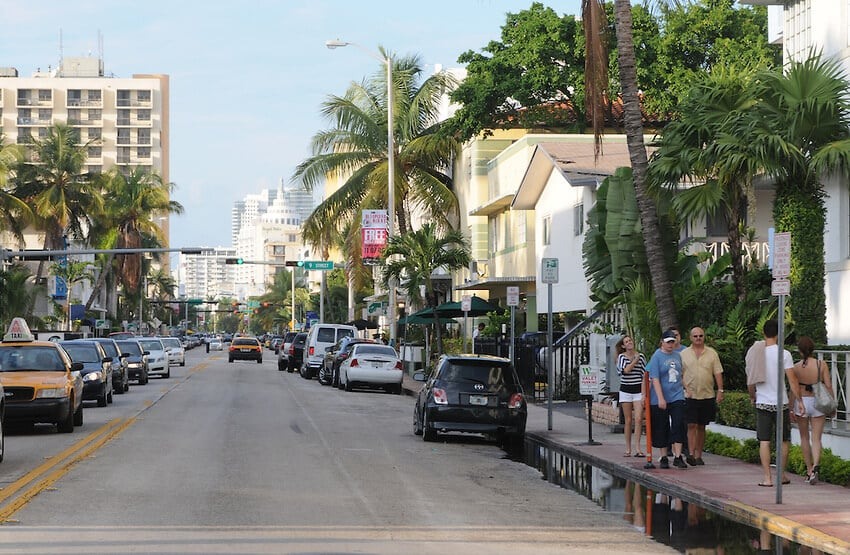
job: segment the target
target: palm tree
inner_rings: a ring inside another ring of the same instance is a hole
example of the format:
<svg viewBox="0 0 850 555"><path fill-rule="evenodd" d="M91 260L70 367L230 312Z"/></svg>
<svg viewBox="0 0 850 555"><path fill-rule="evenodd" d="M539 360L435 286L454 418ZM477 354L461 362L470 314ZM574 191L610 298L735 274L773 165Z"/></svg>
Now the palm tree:
<svg viewBox="0 0 850 555"><path fill-rule="evenodd" d="M95 235L101 238L100 248L140 248L144 246L161 246L168 243L160 228L152 219L156 214L183 214L183 205L169 198L175 184L164 182L161 176L138 167L125 176L117 167L100 176L99 183L104 195L110 202L93 229ZM113 260L118 264L118 277L128 295L137 296L141 284L142 270L142 254L108 256L97 283L87 304L88 309L96 297L106 278L107 269L111 269Z"/></svg>
<svg viewBox="0 0 850 555"><path fill-rule="evenodd" d="M5 145L2 134L0 132L0 231L5 230L10 231L20 243L23 243L23 230L32 214L28 206L19 198L7 191L9 180L16 168L23 159L22 153L18 145Z"/></svg>
<svg viewBox="0 0 850 555"><path fill-rule="evenodd" d="M643 136L642 115L639 97L632 27L631 5L629 0L614 0L615 9L617 49L624 115L624 124L645 247L653 291L655 295L661 328L677 325L677 316L655 202L647 186L648 161ZM599 0L582 0L582 17L585 27L586 45L586 95L589 104L588 111L594 124L594 133L600 145L602 127L600 114L604 113L604 98L608 57L601 54L604 50L604 33L607 26L603 3Z"/></svg>
<svg viewBox="0 0 850 555"><path fill-rule="evenodd" d="M845 178L850 177L850 83L838 62L822 58L818 53L803 61L790 62L784 73L778 71L762 73L760 92L763 101L759 104L761 124L756 130L755 143L767 154L777 180L774 208L774 220L778 230L791 232L791 294L789 303L798 335L807 335L819 344L826 343L825 267L824 250L825 216L822 176L836 173Z"/></svg>
<svg viewBox="0 0 850 555"><path fill-rule="evenodd" d="M430 222L423 225L421 229L392 237L381 256L385 264L382 277L385 284L392 278L398 281L405 290L409 299L416 300L418 304L425 304L434 310L437 347L438 352L442 352L441 327L436 315L437 297L434 291L432 275L436 269L441 268L451 272L468 266L471 260L470 248L467 240L460 231L450 230L440 233L437 224ZM423 299L420 289L424 284L425 298Z"/></svg>
<svg viewBox="0 0 850 555"><path fill-rule="evenodd" d="M0 268L0 329L5 330L13 318L24 313L28 306L32 294L27 287L27 281L30 276L30 271L25 265L17 264L5 269Z"/></svg>
<svg viewBox="0 0 850 555"><path fill-rule="evenodd" d="M304 223L313 244L327 246L330 241L322 243L318 239L328 239L334 230L341 232L347 228L349 236L359 236L361 208L387 208L388 186L387 104L386 71L382 71L372 78L352 85L343 97L332 96L322 104L322 114L333 122L333 127L318 133L312 139L312 156L298 165L294 174L310 191L332 174L346 179L342 186L319 205ZM391 149L395 154L395 213L397 221L392 223L403 234L410 230L410 210L421 210L432 220L447 228L458 220L458 206L448 171L459 146L454 138L439 136L438 111L441 95L456 82L448 73L437 73L419 83L423 70L419 57L392 59L394 131L396 144ZM347 244L353 248L359 241L349 240ZM360 254L351 251L352 258Z"/></svg>
<svg viewBox="0 0 850 555"><path fill-rule="evenodd" d="M755 71L749 68L741 68L716 66L691 91L681 106L679 118L665 127L660 142L649 169L653 181L679 191L672 202L678 215L689 220L718 213L725 215L733 282L739 303L746 297L743 241L747 221L744 206L755 207L753 178L766 170L763 157L747 132L753 125L754 107L757 101L755 86ZM679 188L684 181L690 181L690 186Z"/></svg>
<svg viewBox="0 0 850 555"><path fill-rule="evenodd" d="M14 195L32 207L36 227L45 233L43 249L56 250L64 247L64 236L69 235L76 238L82 238L86 229L91 226L90 215L101 212L102 198L93 191L89 178L83 170L87 155L86 146L80 144L79 131L65 124L58 123L49 128L46 138L31 140L36 163L26 163L21 166L16 176L17 184L13 191ZM38 265L35 283L39 283L44 271L44 261ZM32 312L32 301L28 310L28 317Z"/></svg>

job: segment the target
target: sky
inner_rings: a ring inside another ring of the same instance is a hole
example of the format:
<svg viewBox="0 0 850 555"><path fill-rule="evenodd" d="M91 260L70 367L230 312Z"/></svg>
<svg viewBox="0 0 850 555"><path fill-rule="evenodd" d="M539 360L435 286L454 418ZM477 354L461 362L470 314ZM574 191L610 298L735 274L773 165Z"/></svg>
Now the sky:
<svg viewBox="0 0 850 555"><path fill-rule="evenodd" d="M435 65L458 68L457 57L467 50L480 51L490 40L498 40L507 15L529 8L532 0L435 0L423 1L347 0L243 0L239 2L212 0L148 0L138 4L109 0L0 0L3 30L0 34L0 66L17 68L21 77L58 65L61 51L66 56L98 55L98 34L102 35L105 72L121 78L150 72L170 75L171 181L176 185L172 198L184 205L185 214L171 217L171 247L230 246L230 214L234 202L265 188L276 188L281 178L289 185L296 165L310 156L310 137L330 124L320 115L320 105L329 95L342 95L350 84L382 70L383 65L366 51L376 54L380 46L397 55L419 55L429 75ZM558 0L543 3L561 14L578 14L580 0ZM361 46L328 50L324 42L335 38Z"/></svg>

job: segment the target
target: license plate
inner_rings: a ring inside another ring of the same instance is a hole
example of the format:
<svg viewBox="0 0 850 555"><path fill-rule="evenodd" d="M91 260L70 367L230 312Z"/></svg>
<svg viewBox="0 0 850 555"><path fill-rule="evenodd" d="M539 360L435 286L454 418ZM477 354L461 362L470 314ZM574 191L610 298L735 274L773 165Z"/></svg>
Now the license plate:
<svg viewBox="0 0 850 555"><path fill-rule="evenodd" d="M486 406L488 403L488 397L481 395L469 395L469 401L470 405L482 406Z"/></svg>
<svg viewBox="0 0 850 555"><path fill-rule="evenodd" d="M240 351L244 353L250 353L251 351L251 349L241 349Z"/></svg>

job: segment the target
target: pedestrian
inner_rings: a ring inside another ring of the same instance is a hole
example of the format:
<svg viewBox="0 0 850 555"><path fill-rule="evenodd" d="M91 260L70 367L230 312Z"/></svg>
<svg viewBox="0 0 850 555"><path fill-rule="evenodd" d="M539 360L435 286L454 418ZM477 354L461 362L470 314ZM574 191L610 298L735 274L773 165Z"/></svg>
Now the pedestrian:
<svg viewBox="0 0 850 555"><path fill-rule="evenodd" d="M647 366L650 382L650 412L652 432L652 447L659 449L661 469L669 468L667 446L671 446L674 466L683 470L688 467L682 456L682 445L685 437L684 414L684 390L682 382L682 362L680 353L674 349L677 342L675 331L668 329L663 333L661 347L654 352Z"/></svg>
<svg viewBox="0 0 850 555"><path fill-rule="evenodd" d="M477 340L483 332L485 328L485 324L481 321L473 332L472 340L473 346L473 353L477 353Z"/></svg>
<svg viewBox="0 0 850 555"><path fill-rule="evenodd" d="M641 450L642 416L644 409L644 374L646 367L646 360L643 354L636 351L633 338L627 335L623 337L616 343L615 348L617 355L617 369L620 376L619 401L624 417L624 430L626 449L624 456L632 457L632 426L634 427L635 445L635 457L645 457Z"/></svg>
<svg viewBox="0 0 850 555"><path fill-rule="evenodd" d="M813 358L814 344L811 338L802 335L797 342L798 350L802 358L793 368L793 373L798 383L794 395L794 410L791 417L796 419L800 436L801 449L807 469L807 475L806 482L812 485L817 484L819 477L819 465L822 447L822 436L827 415L820 411L815 407L813 390L812 386L820 380L832 394L832 387L829 366L822 361Z"/></svg>
<svg viewBox="0 0 850 555"><path fill-rule="evenodd" d="M690 466L705 465L702 456L705 441L705 427L716 418L717 404L723 401L723 368L716 350L705 345L705 331L699 327L694 327L690 333L691 345L681 352L683 368L683 384L685 391L685 420L687 427L687 440L689 451L685 460Z"/></svg>
<svg viewBox="0 0 850 555"><path fill-rule="evenodd" d="M781 450L783 465L781 472L782 485L790 483L786 470L790 440L790 423L788 407L788 398L784 379L780 381L777 370L779 352L778 337L778 324L776 320L769 320L764 323L763 330L764 339L756 342L750 347L746 355L746 370L748 391L756 412L756 430L763 476L758 485L764 487L773 487L770 466L771 459L770 444L776 433L775 426L777 418L777 411L781 410L783 421L783 430ZM782 353L785 375L793 385L792 391L796 392L798 388L796 378L793 373L793 361L790 353L783 349ZM777 401L780 387L783 395L782 406L778 408ZM778 477L781 471L777 468Z"/></svg>

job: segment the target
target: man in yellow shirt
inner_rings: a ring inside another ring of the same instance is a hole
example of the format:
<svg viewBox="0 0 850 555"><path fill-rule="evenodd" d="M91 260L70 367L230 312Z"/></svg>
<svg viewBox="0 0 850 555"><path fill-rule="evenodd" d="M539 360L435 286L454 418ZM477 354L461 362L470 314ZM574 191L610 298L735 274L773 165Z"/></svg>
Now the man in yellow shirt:
<svg viewBox="0 0 850 555"><path fill-rule="evenodd" d="M717 404L723 400L723 369L717 352L712 348L705 345L705 331L699 327L694 327L690 333L691 345L681 352L683 368L683 382L686 400L685 413L689 451L686 462L692 466L703 465L702 453L704 446L706 425L715 419Z"/></svg>

